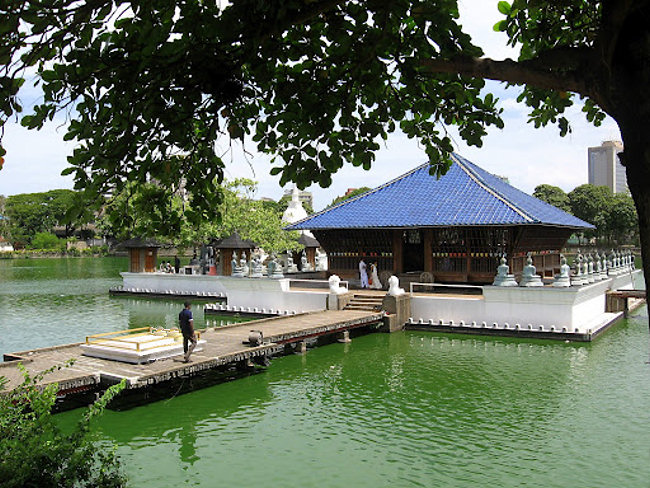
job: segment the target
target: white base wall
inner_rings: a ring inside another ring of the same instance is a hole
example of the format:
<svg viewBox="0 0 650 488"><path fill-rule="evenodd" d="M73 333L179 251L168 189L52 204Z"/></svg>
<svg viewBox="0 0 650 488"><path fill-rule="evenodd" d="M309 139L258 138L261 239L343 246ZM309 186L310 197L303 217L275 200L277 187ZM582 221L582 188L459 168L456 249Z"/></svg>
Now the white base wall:
<svg viewBox="0 0 650 488"><path fill-rule="evenodd" d="M289 287L290 279L247 278L201 275L191 275L156 273L134 273L122 272L124 288L138 288L163 293L167 291L194 293L223 293L227 298L228 305L233 306L251 308L283 310L299 312L326 310L328 290L304 291L291 291Z"/></svg>
<svg viewBox="0 0 650 488"><path fill-rule="evenodd" d="M459 324L463 320L466 324L486 322L489 328L496 322L501 329L506 322L513 329L518 323L522 329L527 329L530 323L532 330L555 328L559 331L584 334L605 321L605 294L608 290L623 289L632 289L641 276L641 269L637 271L580 287L556 288L548 286L536 288L483 286L483 297L439 296L414 295L411 300L411 315L414 321L453 323ZM300 291L290 291L289 279L259 279L201 275L182 275L159 273L121 273L125 288L138 288L158 292L172 291L194 293L224 293L229 306L301 312L323 310L327 308L328 290Z"/></svg>
<svg viewBox="0 0 650 488"><path fill-rule="evenodd" d="M612 289L634 289L634 279L642 272L638 270L631 274L622 275L581 287L555 288L547 286L536 288L483 286L483 297L443 297L415 295L411 301L411 315L415 322L454 323L459 324L462 320L466 324L486 322L489 328L496 322L502 329L506 323L513 329L518 323L522 329L527 329L530 323L533 330L539 330L540 325L547 330L553 326L558 331L585 333L596 323L600 323L605 313L605 293Z"/></svg>

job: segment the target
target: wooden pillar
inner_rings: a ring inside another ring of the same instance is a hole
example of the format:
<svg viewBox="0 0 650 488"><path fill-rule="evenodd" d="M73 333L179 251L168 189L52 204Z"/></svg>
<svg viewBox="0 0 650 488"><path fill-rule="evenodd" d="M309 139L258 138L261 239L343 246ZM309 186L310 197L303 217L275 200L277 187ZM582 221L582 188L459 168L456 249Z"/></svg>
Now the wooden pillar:
<svg viewBox="0 0 650 488"><path fill-rule="evenodd" d="M140 272L140 249L134 248L130 248L129 251L130 259L129 268L129 272L136 273Z"/></svg>
<svg viewBox="0 0 650 488"><path fill-rule="evenodd" d="M145 255L144 258L144 272L155 272L156 268L157 248L147 248L143 250Z"/></svg>
<svg viewBox="0 0 650 488"><path fill-rule="evenodd" d="M393 272L397 274L403 272L403 248L402 231L396 228L393 232L392 246L393 260Z"/></svg>
<svg viewBox="0 0 650 488"><path fill-rule="evenodd" d="M433 229L424 229L423 232L424 271L431 273L433 272L433 260L432 256L433 236Z"/></svg>
<svg viewBox="0 0 650 488"><path fill-rule="evenodd" d="M469 277L472 273L472 263L471 250L470 233L468 229L464 229L464 233L466 261L466 272L465 276L464 281L469 281Z"/></svg>
<svg viewBox="0 0 650 488"><path fill-rule="evenodd" d="M310 247L311 248L306 248L306 255L307 261L312 267L314 270L316 265L315 260L316 252L316 248Z"/></svg>
<svg viewBox="0 0 650 488"><path fill-rule="evenodd" d="M231 264L232 256L232 249L221 249L221 258L222 276L230 276L232 273L232 268Z"/></svg>

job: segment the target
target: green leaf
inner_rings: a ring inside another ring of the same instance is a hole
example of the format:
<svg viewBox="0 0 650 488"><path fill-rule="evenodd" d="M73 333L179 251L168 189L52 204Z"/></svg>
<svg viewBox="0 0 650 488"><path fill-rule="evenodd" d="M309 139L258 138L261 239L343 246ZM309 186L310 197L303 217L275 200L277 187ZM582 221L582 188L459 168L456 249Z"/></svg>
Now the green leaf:
<svg viewBox="0 0 650 488"><path fill-rule="evenodd" d="M507 21L505 20L501 20L494 24L493 29L496 32L502 32L506 31L507 27Z"/></svg>
<svg viewBox="0 0 650 488"><path fill-rule="evenodd" d="M500 13L504 15L509 15L509 14L511 10L511 5L506 1L501 0L503 1L499 1L497 6Z"/></svg>

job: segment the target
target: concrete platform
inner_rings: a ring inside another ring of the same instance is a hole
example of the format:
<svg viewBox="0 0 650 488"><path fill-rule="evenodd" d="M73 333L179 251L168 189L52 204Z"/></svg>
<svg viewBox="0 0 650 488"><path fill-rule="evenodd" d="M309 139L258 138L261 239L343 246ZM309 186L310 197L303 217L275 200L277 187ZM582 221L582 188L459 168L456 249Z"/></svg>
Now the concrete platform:
<svg viewBox="0 0 650 488"><path fill-rule="evenodd" d="M89 344L84 344L80 346L84 356L136 364L142 364L173 357L183 355L183 341L170 337L163 337L152 334L134 336L122 336L97 340ZM194 353L201 352L206 342L204 339L198 339Z"/></svg>

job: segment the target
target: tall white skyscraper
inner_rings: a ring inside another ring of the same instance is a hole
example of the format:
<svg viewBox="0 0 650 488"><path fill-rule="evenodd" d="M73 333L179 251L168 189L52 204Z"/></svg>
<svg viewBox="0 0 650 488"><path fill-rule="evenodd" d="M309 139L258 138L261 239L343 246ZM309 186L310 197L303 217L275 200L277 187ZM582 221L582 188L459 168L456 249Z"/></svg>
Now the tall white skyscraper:
<svg viewBox="0 0 650 488"><path fill-rule="evenodd" d="M613 193L624 193L629 192L627 182L625 169L620 162L618 158L618 153L623 151L623 144L619 141L604 141L601 146L588 148L588 183L598 186L606 186L611 189Z"/></svg>

